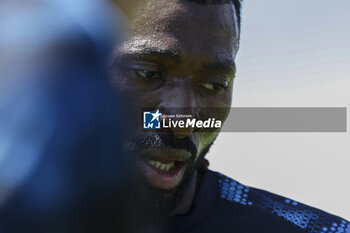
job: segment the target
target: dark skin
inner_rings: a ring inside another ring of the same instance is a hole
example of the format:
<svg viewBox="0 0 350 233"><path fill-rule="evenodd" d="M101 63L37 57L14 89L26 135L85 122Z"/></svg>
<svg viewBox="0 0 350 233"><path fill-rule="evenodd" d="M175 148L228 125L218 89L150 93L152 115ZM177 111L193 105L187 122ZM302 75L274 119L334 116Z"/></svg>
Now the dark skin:
<svg viewBox="0 0 350 233"><path fill-rule="evenodd" d="M200 109L213 108L224 108L216 118L225 121L231 104L233 83L235 74L235 58L239 44L239 36L237 16L233 4L199 4L181 0L151 0L138 7L131 18L130 30L122 44L117 48L114 57L115 71L113 81L116 87L126 95L131 107L139 110L144 107L151 107L159 110L164 114L190 114L204 120L211 116L208 112ZM144 148L137 153L138 167L146 182L152 187L166 193L165 195L172 195L177 188L181 187L181 199L171 211L174 214L187 212L191 205L200 176L195 169L196 165L203 157L218 135L219 131L204 132L200 129L184 129L172 128L166 135L175 140L186 140L187 144L194 144L195 152L185 149L164 146L160 148ZM177 163L180 171L174 175L154 171L147 163L149 159L167 164ZM142 123L138 122L133 130L133 136L141 138L152 133L141 131ZM133 115L135 122L140 119L139 111Z"/></svg>

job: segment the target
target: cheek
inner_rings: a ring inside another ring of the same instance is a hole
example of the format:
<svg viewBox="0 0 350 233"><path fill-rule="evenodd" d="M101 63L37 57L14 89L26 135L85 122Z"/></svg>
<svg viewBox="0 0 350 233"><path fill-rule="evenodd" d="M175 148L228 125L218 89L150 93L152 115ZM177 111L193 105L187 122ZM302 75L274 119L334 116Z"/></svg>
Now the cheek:
<svg viewBox="0 0 350 233"><path fill-rule="evenodd" d="M120 71L118 70L114 70L110 76L110 81L114 89L118 90L118 91L124 95L124 94L128 92L126 91L129 87L128 80L127 80L125 75Z"/></svg>
<svg viewBox="0 0 350 233"><path fill-rule="evenodd" d="M220 95L213 97L207 99L208 106L205 111L200 114L202 119L214 118L222 121L222 125L224 123L230 111L232 100L232 86ZM221 129L216 129L218 130L204 131L199 132L195 133L196 135L199 154L214 142L218 135Z"/></svg>
<svg viewBox="0 0 350 233"><path fill-rule="evenodd" d="M212 108L227 108L231 107L232 99L232 87L229 87L223 91L221 92L223 93L215 94L211 94L200 95L199 100L201 104L200 105L201 107Z"/></svg>
<svg viewBox="0 0 350 233"><path fill-rule="evenodd" d="M231 107L232 101L233 88L234 87L230 86L218 97L219 99L217 101L217 106L215 107L226 108Z"/></svg>
<svg viewBox="0 0 350 233"><path fill-rule="evenodd" d="M218 95L205 96L204 100L204 104L201 106L200 110L199 115L202 120L206 120L209 118L214 118L218 120L221 120L222 124L223 124L227 117L229 113L231 108L232 98L232 87L228 87L225 91Z"/></svg>
<svg viewBox="0 0 350 233"><path fill-rule="evenodd" d="M227 100L225 100L226 102L226 107L231 107L233 94L233 85L231 85L227 90L227 91L224 98Z"/></svg>
<svg viewBox="0 0 350 233"><path fill-rule="evenodd" d="M112 81L114 87L122 92L129 91L127 92L134 91L140 88L140 85L137 85L133 79L128 76L126 71L116 70L111 77Z"/></svg>
<svg viewBox="0 0 350 233"><path fill-rule="evenodd" d="M217 137L219 133L219 130L211 132L199 132L198 135L199 140L198 149L198 154L197 156L210 145L214 142Z"/></svg>
<svg viewBox="0 0 350 233"><path fill-rule="evenodd" d="M133 108L139 107L144 104L141 102L143 101L147 98L144 98L148 93L149 88L138 81L131 77L130 77L123 72L119 71L117 71L112 75L111 80L111 82L114 89L118 91L122 96L125 101Z"/></svg>

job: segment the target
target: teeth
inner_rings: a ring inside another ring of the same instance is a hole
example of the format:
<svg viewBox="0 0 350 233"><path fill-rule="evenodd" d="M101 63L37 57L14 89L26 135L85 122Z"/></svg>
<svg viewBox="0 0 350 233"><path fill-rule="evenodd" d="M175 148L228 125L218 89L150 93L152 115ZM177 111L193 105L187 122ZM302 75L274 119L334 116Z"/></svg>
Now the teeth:
<svg viewBox="0 0 350 233"><path fill-rule="evenodd" d="M161 164L160 168L161 170L165 170L167 166L166 164Z"/></svg>
<svg viewBox="0 0 350 233"><path fill-rule="evenodd" d="M148 163L153 166L156 167L157 167L156 162L157 161L152 160L148 160Z"/></svg>
<svg viewBox="0 0 350 233"><path fill-rule="evenodd" d="M175 163L173 162L166 163L162 163L158 161L152 160L148 160L147 162L154 167L163 171L168 171L174 167Z"/></svg>

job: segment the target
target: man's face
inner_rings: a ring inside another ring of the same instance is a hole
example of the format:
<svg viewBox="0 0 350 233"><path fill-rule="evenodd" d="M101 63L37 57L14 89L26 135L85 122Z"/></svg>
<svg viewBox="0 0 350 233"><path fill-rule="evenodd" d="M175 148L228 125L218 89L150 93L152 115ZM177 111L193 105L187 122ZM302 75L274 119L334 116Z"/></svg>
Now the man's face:
<svg viewBox="0 0 350 233"><path fill-rule="evenodd" d="M134 122L133 137L128 144L131 149L135 151L138 168L148 184L154 188L169 191L174 190L187 180L193 173L195 165L208 150L217 136L218 131L204 132L200 129L173 129L169 132L146 132L141 130L142 125L140 121L142 108L147 107L158 109L164 114L189 114L205 121L209 117L208 112L199 109L216 108L227 108L221 114L221 120L225 119L231 104L233 80L235 72L235 56L238 49L238 23L233 4L199 4L182 0L151 0L138 8L131 21L131 28L123 43L117 48L114 59L116 64L113 82L128 98L128 105L135 109L135 115L129 118Z"/></svg>

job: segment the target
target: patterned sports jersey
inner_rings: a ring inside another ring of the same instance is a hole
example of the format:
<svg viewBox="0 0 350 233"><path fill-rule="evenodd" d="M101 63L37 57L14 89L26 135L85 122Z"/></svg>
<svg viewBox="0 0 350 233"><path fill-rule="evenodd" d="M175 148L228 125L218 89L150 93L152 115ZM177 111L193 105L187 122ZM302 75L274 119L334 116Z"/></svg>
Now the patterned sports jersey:
<svg viewBox="0 0 350 233"><path fill-rule="evenodd" d="M205 175L199 191L196 195L192 209L189 213L173 217L173 226L175 232L208 233L214 232L227 233L295 233L299 232L312 233L350 233L350 223L346 220L309 206L300 203L296 201L273 194L269 192L246 186L222 174L212 171L208 171Z"/></svg>

